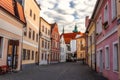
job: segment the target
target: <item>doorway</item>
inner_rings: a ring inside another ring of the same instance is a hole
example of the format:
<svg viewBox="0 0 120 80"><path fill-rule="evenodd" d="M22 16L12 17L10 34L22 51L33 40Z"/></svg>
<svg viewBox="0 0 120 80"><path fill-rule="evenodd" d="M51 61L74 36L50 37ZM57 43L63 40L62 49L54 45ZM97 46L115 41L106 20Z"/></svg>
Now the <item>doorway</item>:
<svg viewBox="0 0 120 80"><path fill-rule="evenodd" d="M8 43L8 47L7 60L7 65L10 71L11 70L16 70L18 66L18 53L19 49L18 51L19 45L19 41L17 40L9 40Z"/></svg>

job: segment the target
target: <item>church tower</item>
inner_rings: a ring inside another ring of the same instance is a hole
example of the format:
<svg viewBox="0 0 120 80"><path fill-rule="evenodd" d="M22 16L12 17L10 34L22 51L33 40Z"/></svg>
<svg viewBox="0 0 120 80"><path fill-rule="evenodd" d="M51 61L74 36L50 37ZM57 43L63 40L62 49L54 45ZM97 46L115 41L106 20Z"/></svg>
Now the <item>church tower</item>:
<svg viewBox="0 0 120 80"><path fill-rule="evenodd" d="M78 32L77 25L75 25L73 32L76 33L74 32Z"/></svg>

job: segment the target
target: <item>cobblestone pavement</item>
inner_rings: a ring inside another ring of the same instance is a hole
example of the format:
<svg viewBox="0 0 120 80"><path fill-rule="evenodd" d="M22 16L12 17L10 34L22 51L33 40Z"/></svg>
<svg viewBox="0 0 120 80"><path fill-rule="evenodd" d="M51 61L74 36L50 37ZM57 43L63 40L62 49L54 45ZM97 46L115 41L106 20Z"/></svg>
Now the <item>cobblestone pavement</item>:
<svg viewBox="0 0 120 80"><path fill-rule="evenodd" d="M16 73L9 73L4 75L0 75L0 80L108 80L106 79L90 69L87 65L83 65L82 63L78 62L68 62L70 63L65 63L53 64L41 66L37 66L27 67L26 69Z"/></svg>

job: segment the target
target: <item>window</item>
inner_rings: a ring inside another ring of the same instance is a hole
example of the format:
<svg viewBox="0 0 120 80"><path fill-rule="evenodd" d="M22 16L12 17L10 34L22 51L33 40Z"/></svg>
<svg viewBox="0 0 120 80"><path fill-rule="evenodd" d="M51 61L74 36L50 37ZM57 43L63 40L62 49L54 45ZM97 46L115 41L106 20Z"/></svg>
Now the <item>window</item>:
<svg viewBox="0 0 120 80"><path fill-rule="evenodd" d="M35 21L36 17L36 16L35 13L33 18Z"/></svg>
<svg viewBox="0 0 120 80"><path fill-rule="evenodd" d="M33 31L33 37L32 35L34 41L35 37L35 31Z"/></svg>
<svg viewBox="0 0 120 80"><path fill-rule="evenodd" d="M105 68L108 69L109 69L110 65L110 59L109 55L110 57L109 49L108 45L105 49Z"/></svg>
<svg viewBox="0 0 120 80"><path fill-rule="evenodd" d="M48 50L50 47L50 43L48 41Z"/></svg>
<svg viewBox="0 0 120 80"><path fill-rule="evenodd" d="M27 36L27 30L28 29L24 30L24 36Z"/></svg>
<svg viewBox="0 0 120 80"><path fill-rule="evenodd" d="M114 71L118 71L118 64L119 66L118 61L118 43L116 42L114 43L113 44L113 69Z"/></svg>
<svg viewBox="0 0 120 80"><path fill-rule="evenodd" d="M0 37L0 58L2 58L2 54L3 44L3 37Z"/></svg>
<svg viewBox="0 0 120 80"><path fill-rule="evenodd" d="M116 5L116 0L111 0L111 4L112 12L112 19L115 19L117 15L117 9L116 11L117 8L116 7L117 3Z"/></svg>
<svg viewBox="0 0 120 80"><path fill-rule="evenodd" d="M30 50L27 50L27 60L30 60Z"/></svg>
<svg viewBox="0 0 120 80"><path fill-rule="evenodd" d="M31 38L31 28L29 28L29 38Z"/></svg>
<svg viewBox="0 0 120 80"><path fill-rule="evenodd" d="M30 8L30 15L32 18L32 10Z"/></svg>
<svg viewBox="0 0 120 80"><path fill-rule="evenodd" d="M22 60L26 60L26 49L23 49L23 51Z"/></svg>
<svg viewBox="0 0 120 80"><path fill-rule="evenodd" d="M68 44L67 48L68 46L68 51L70 51L70 46Z"/></svg>
<svg viewBox="0 0 120 80"><path fill-rule="evenodd" d="M48 30L48 35L50 35L50 30Z"/></svg>
<svg viewBox="0 0 120 80"><path fill-rule="evenodd" d="M45 28L45 32L47 35L47 28Z"/></svg>
<svg viewBox="0 0 120 80"><path fill-rule="evenodd" d="M45 60L47 60L47 54L45 54Z"/></svg>
<svg viewBox="0 0 120 80"><path fill-rule="evenodd" d="M34 51L32 51L32 60L34 60Z"/></svg>
<svg viewBox="0 0 120 80"><path fill-rule="evenodd" d="M42 32L44 32L44 25L42 25Z"/></svg>
<svg viewBox="0 0 120 80"><path fill-rule="evenodd" d="M45 41L45 48L47 48L47 41Z"/></svg>
<svg viewBox="0 0 120 80"><path fill-rule="evenodd" d="M36 34L36 42L38 42L38 34Z"/></svg>
<svg viewBox="0 0 120 80"><path fill-rule="evenodd" d="M101 16L100 16L96 24L97 28L97 31L96 29L97 34L100 34L102 31L102 20Z"/></svg>
<svg viewBox="0 0 120 80"><path fill-rule="evenodd" d="M108 9L108 5L107 3L104 9L104 22L107 22L108 20L108 16L109 18L108 14L109 16L108 12L109 14Z"/></svg>
<svg viewBox="0 0 120 80"><path fill-rule="evenodd" d="M44 48L44 40L42 40L42 48Z"/></svg>

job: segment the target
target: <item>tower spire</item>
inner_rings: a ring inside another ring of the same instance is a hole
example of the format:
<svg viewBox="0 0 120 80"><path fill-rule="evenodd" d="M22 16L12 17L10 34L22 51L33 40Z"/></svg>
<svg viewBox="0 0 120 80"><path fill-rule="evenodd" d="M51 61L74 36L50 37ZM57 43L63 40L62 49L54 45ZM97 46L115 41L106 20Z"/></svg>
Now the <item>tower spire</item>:
<svg viewBox="0 0 120 80"><path fill-rule="evenodd" d="M63 25L63 29L62 33L64 34L64 27Z"/></svg>

